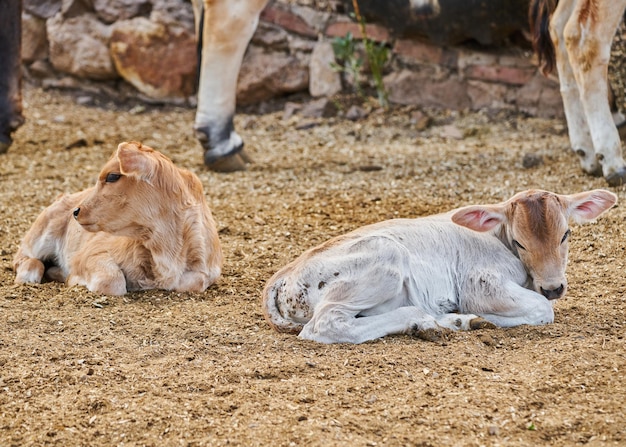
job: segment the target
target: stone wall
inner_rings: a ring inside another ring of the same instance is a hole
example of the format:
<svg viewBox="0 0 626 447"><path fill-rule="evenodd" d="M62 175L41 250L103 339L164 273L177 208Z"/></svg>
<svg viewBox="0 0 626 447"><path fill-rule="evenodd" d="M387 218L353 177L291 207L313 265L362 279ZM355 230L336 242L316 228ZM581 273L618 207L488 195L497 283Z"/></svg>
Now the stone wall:
<svg viewBox="0 0 626 447"><path fill-rule="evenodd" d="M188 0L24 0L22 53L26 76L45 87L74 88L105 95L120 100L130 97L137 97L147 101L195 105L195 79L197 67L192 7ZM392 29L370 22L365 29L369 37L379 42L386 42L391 51L384 81L392 103L454 109L510 109L544 117L563 115L558 83L539 74L529 50L509 45L490 49L479 46L439 46L414 38L396 38ZM318 2L275 0L263 11L260 24L245 57L239 79L237 96L239 104L249 104L297 92L307 92L313 96L328 96L350 89L349 80L342 78L328 66L333 59L331 40L350 32L358 39L361 35L359 28L336 2Z"/></svg>

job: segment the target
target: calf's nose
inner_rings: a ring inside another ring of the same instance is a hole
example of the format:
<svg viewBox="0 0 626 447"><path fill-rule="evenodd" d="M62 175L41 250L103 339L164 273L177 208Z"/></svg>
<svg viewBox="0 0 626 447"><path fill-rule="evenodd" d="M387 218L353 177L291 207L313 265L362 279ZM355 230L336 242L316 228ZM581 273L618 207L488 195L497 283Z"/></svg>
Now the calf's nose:
<svg viewBox="0 0 626 447"><path fill-rule="evenodd" d="M564 286L562 283L560 286L554 289L549 289L547 290L542 287L540 288L541 292L545 298L546 297L549 300L557 299L561 297L564 291Z"/></svg>
<svg viewBox="0 0 626 447"><path fill-rule="evenodd" d="M80 212L80 207L78 207L74 209L72 214L75 219L77 219Z"/></svg>

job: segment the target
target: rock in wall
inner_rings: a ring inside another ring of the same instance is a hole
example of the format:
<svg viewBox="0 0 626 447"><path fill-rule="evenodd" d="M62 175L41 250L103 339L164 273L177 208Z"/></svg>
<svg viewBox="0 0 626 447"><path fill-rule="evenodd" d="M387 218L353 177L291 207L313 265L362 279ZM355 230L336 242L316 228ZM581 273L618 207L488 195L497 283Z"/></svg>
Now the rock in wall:
<svg viewBox="0 0 626 447"><path fill-rule="evenodd" d="M46 86L79 88L84 85L123 97L134 96L150 101L195 104L197 57L192 6L189 0L24 0L23 29L23 62L29 78ZM511 109L542 116L562 115L562 109L557 82L539 74L528 44L512 45L508 36L513 33L519 38L523 30L511 30L512 19L502 25L506 30L491 26L491 45L481 45L468 29L465 40L460 38L464 22L450 23L448 38L423 35L400 23L396 27L387 19L373 16L367 9L374 1L360 0L368 19L365 29L368 38L389 48L390 59L385 68L384 82L391 102L452 109ZM330 43L350 32L357 41L357 52L363 53L361 29L350 16L352 0L273 0L261 14L261 21L245 56L238 83L238 104L248 104L297 92L307 92L314 96L329 96L351 88L350 79L329 68L333 58ZM507 4L519 9L521 0L485 0ZM383 5L388 8L396 3L409 0L394 0Z"/></svg>

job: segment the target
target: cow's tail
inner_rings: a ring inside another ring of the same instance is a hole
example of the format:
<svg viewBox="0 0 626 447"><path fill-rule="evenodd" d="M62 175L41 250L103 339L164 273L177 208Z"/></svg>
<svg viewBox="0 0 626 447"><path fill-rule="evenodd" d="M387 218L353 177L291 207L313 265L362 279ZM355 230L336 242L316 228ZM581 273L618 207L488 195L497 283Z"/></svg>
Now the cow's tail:
<svg viewBox="0 0 626 447"><path fill-rule="evenodd" d="M200 2L200 9L198 13L199 15L197 31L196 40L197 63L196 78L196 91L200 90L199 89L200 77L201 73L202 61L203 43L204 27L205 25L204 2Z"/></svg>
<svg viewBox="0 0 626 447"><path fill-rule="evenodd" d="M265 317L272 328L279 332L297 334L303 329L303 324L294 320L283 314L279 304L281 300L285 298L285 279L279 276L280 272L269 280L263 291L262 298L262 309Z"/></svg>
<svg viewBox="0 0 626 447"><path fill-rule="evenodd" d="M551 38L549 30L550 19L558 3L558 0L531 0L529 8L529 23L533 46L538 58L541 70L545 76L554 71L556 63L555 47Z"/></svg>

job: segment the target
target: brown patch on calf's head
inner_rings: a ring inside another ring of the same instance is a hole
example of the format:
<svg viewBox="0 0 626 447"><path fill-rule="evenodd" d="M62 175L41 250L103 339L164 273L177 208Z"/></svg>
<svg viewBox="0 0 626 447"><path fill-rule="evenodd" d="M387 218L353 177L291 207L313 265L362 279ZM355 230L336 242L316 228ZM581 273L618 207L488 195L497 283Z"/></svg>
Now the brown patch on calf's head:
<svg viewBox="0 0 626 447"><path fill-rule="evenodd" d="M538 190L530 190L516 195L510 200L509 223L507 227L508 241L512 249L523 263L531 279L534 289L549 299L559 298L565 293L567 284L565 273L568 254L568 239L569 233L568 224L567 207L560 195Z"/></svg>
<svg viewBox="0 0 626 447"><path fill-rule="evenodd" d="M511 203L509 220L512 221L515 214L518 220L522 219L524 225L539 241L544 242L551 237L551 232L552 228L558 220L558 215L562 212L563 206L556 195L543 191L529 191L529 193L520 197L515 201Z"/></svg>

